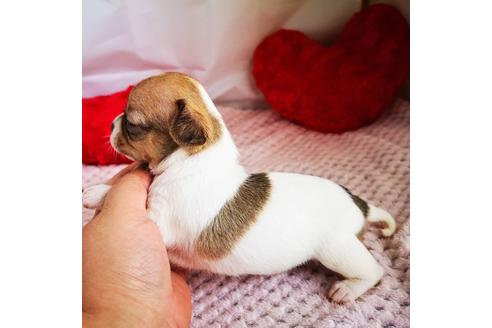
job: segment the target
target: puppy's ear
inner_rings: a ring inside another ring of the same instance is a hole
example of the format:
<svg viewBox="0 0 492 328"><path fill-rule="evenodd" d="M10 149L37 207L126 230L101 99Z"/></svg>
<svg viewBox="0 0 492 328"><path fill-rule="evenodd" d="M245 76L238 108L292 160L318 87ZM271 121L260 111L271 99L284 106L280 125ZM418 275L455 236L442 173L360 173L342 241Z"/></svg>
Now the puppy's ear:
<svg viewBox="0 0 492 328"><path fill-rule="evenodd" d="M176 102L177 109L176 114L171 124L170 131L170 135L178 145L185 146L197 146L205 144L207 137L205 128L199 118L193 117L191 110L187 105L184 99L178 99Z"/></svg>

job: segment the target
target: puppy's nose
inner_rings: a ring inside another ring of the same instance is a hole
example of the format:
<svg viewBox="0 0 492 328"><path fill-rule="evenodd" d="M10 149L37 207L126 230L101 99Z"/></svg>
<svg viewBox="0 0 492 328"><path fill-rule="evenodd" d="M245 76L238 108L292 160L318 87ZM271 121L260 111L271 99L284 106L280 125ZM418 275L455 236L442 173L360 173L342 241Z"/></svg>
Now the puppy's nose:
<svg viewBox="0 0 492 328"><path fill-rule="evenodd" d="M112 122L111 125L111 131L115 130L114 129L114 122Z"/></svg>

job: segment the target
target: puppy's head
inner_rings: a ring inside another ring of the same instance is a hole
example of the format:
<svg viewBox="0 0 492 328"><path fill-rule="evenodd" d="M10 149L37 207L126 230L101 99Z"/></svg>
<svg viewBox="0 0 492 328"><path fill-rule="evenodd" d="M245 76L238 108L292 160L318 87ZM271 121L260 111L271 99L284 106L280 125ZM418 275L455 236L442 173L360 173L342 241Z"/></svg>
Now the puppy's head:
<svg viewBox="0 0 492 328"><path fill-rule="evenodd" d="M134 160L148 163L150 168L154 168L162 161L181 148L189 157L203 150L217 141L221 135L221 128L218 119L208 109L198 82L190 77L180 73L166 73L143 80L131 92L124 113L117 117L112 123L111 144L119 152Z"/></svg>

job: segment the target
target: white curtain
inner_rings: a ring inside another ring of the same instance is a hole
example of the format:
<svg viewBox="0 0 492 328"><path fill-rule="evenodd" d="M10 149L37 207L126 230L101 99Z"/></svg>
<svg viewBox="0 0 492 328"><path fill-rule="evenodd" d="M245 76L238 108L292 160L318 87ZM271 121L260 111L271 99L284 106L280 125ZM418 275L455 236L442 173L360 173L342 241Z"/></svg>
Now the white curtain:
<svg viewBox="0 0 492 328"><path fill-rule="evenodd" d="M317 40L330 40L338 34L343 25L360 6L360 1L342 0L182 0L83 0L83 96L88 97L116 92L149 76L167 71L179 71L189 74L202 82L212 98L219 101L256 100L262 97L256 89L250 71L250 62L254 49L264 37L281 28L301 30Z"/></svg>

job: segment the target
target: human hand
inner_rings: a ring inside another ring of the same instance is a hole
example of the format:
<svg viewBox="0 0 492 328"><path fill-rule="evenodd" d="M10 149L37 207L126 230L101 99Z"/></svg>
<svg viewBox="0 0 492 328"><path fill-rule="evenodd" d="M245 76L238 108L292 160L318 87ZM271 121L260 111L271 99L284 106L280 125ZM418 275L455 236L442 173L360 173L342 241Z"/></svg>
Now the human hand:
<svg viewBox="0 0 492 328"><path fill-rule="evenodd" d="M189 288L183 278L170 270L170 265L162 235L155 223L148 219L146 209L147 191L151 181L150 175L139 168L128 173L126 168L125 174L119 174L115 180L109 182L113 185L106 197L101 211L83 228L83 327L188 327L191 319L191 298Z"/></svg>

